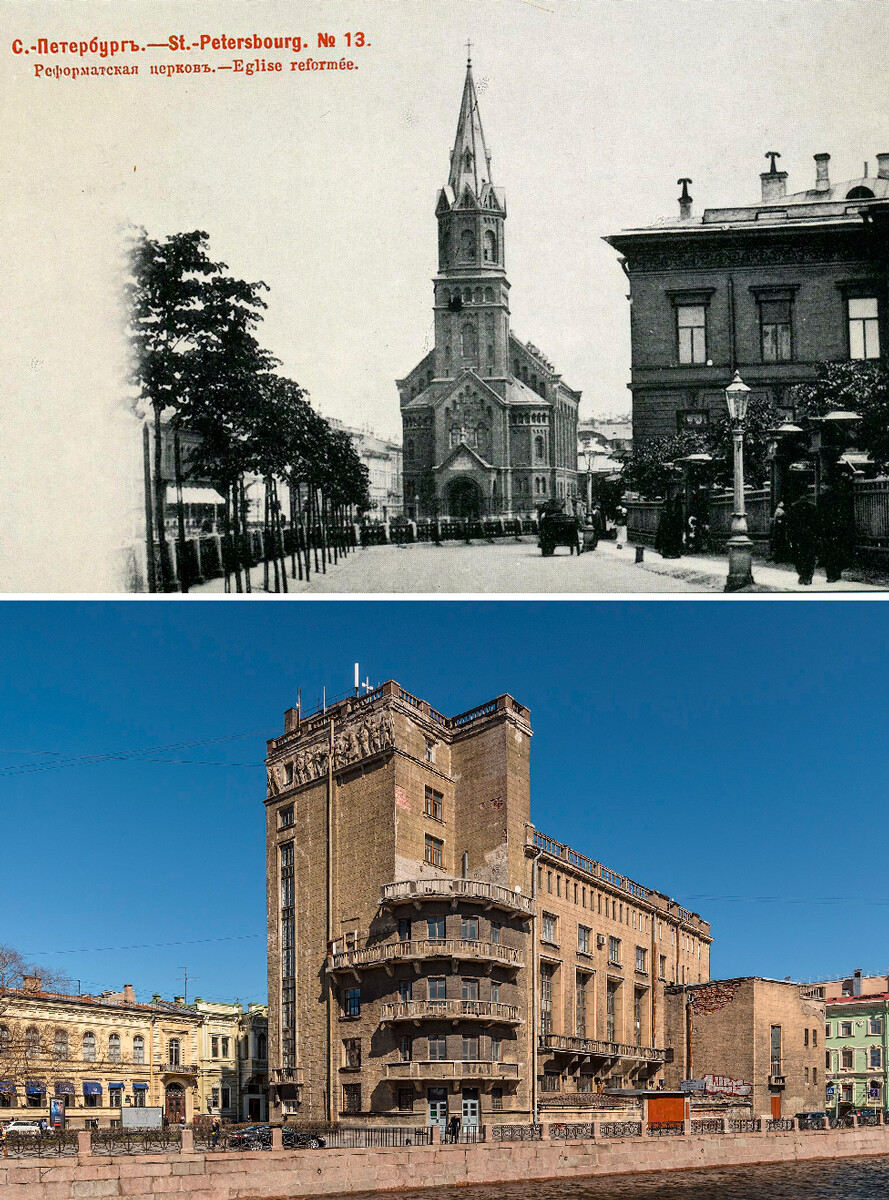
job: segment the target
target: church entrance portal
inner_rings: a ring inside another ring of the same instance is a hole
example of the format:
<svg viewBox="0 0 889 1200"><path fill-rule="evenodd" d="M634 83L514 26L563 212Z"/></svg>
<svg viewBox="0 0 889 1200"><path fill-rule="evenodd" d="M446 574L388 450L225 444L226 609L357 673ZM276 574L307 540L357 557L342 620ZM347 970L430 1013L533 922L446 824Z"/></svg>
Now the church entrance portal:
<svg viewBox="0 0 889 1200"><path fill-rule="evenodd" d="M448 513L450 517L460 519L467 518L474 520L481 516L483 507L481 490L476 482L469 478L458 478L451 481L447 486L447 497Z"/></svg>

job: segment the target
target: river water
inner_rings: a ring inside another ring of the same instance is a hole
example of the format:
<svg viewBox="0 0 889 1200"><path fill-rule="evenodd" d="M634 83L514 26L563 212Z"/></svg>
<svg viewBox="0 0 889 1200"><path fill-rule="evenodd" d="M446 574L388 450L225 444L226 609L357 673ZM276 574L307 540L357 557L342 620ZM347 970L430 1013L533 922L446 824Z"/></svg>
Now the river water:
<svg viewBox="0 0 889 1200"><path fill-rule="evenodd" d="M585 1179L537 1181L480 1186L449 1187L419 1190L403 1191L393 1195L393 1200L476 1200L889 1200L889 1155L875 1158L832 1160L808 1163L750 1166L628 1176L598 1176ZM381 1193L362 1193L349 1200L367 1200Z"/></svg>

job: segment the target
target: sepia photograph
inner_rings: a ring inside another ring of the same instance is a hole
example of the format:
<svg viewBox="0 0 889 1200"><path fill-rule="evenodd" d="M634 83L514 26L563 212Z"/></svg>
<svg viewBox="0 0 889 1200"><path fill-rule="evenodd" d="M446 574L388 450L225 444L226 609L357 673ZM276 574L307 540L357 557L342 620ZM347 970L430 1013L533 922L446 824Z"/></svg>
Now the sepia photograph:
<svg viewBox="0 0 889 1200"><path fill-rule="evenodd" d="M873 0L637 0L462 0L107 3L8 2L3 19L5 340L0 443L0 589L7 594L243 595L444 594L880 594L889 579L889 394L886 375L889 160L884 104L872 81L888 36L883 6Z"/></svg>

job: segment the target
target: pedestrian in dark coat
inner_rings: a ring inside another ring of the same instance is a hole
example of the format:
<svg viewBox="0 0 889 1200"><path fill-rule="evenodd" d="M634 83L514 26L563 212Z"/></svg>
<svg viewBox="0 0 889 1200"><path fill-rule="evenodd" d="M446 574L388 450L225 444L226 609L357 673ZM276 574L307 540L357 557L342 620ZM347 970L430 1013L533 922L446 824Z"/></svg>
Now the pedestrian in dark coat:
<svg viewBox="0 0 889 1200"><path fill-rule="evenodd" d="M683 509L681 497L677 494L666 499L661 515L655 541L655 548L663 558L678 558L682 555L684 536L684 524Z"/></svg>
<svg viewBox="0 0 889 1200"><path fill-rule="evenodd" d="M787 518L787 532L791 557L798 574L799 583L803 585L811 585L818 552L819 532L819 518L814 502L805 494L795 501L789 508Z"/></svg>
<svg viewBox="0 0 889 1200"><path fill-rule="evenodd" d="M785 503L782 498L777 505L771 521L769 538L770 544L770 556L773 562L779 563L788 561L790 557L787 527L788 518Z"/></svg>
<svg viewBox="0 0 889 1200"><path fill-rule="evenodd" d="M460 1118L455 1114L450 1118L448 1123L449 1139L452 1143L456 1143L458 1140L460 1125Z"/></svg>
<svg viewBox="0 0 889 1200"><path fill-rule="evenodd" d="M818 500L817 510L819 519L820 557L828 582L835 582L841 579L843 569L850 564L854 548L854 521L851 498L841 484L837 483L822 490Z"/></svg>

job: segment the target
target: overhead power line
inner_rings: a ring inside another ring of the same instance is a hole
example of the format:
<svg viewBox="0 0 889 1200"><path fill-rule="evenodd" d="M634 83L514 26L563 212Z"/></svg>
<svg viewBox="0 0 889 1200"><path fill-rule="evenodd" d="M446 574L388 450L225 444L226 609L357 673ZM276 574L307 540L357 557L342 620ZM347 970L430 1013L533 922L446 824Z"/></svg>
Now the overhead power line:
<svg viewBox="0 0 889 1200"><path fill-rule="evenodd" d="M234 935L226 937L173 941L157 943L148 943L106 947L28 951L22 952L28 957L36 958L42 955L55 954L75 954L130 950L150 948L163 948L179 946L254 939L266 936L263 932L245 935Z"/></svg>

